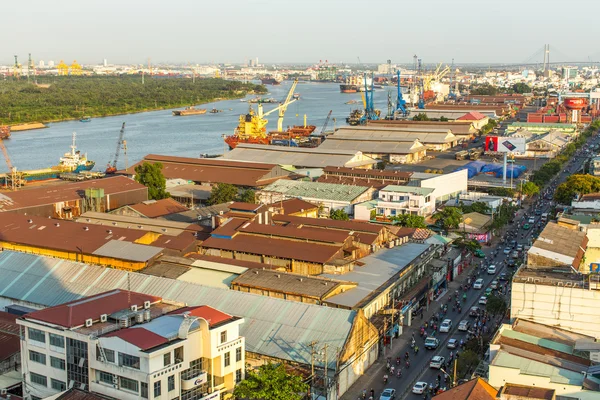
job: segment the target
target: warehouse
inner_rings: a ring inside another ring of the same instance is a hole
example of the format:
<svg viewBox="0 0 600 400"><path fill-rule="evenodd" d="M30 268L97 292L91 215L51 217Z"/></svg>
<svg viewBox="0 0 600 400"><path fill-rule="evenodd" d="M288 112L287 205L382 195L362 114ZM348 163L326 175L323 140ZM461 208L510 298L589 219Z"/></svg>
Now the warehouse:
<svg viewBox="0 0 600 400"><path fill-rule="evenodd" d="M354 138L336 137L335 134L326 139L318 148L322 150L335 151L357 151L375 159L381 159L393 163L415 163L423 160L426 154L426 147L417 140L400 142L394 139L372 139L368 137L358 137Z"/></svg>
<svg viewBox="0 0 600 400"><path fill-rule="evenodd" d="M380 120L376 121L369 121L367 126L399 127L416 128L448 129L460 140L469 140L475 136L478 132L478 131L471 122L454 120L455 121L424 121L402 120Z"/></svg>
<svg viewBox="0 0 600 400"><path fill-rule="evenodd" d="M428 109L410 108L409 112L411 116L416 116L420 114L424 114L427 118L431 119L438 120L442 118L446 118L449 120L456 120L464 115L468 112L473 111L478 111L486 116L494 119L498 118L498 115L494 109L488 110L460 109L440 109L426 108Z"/></svg>
<svg viewBox="0 0 600 400"><path fill-rule="evenodd" d="M148 189L143 185L121 175L103 179L72 183L63 183L56 185L27 189L0 194L0 211L11 211L16 213L42 217L71 219L78 216L87 211L106 212L127 205L139 203L148 200Z"/></svg>
<svg viewBox="0 0 600 400"><path fill-rule="evenodd" d="M323 168L323 174L317 180L317 182L370 187L378 189L391 184L400 185L406 185L409 181L413 173L395 170L380 170L376 169L370 170L365 170L353 168L329 167Z"/></svg>
<svg viewBox="0 0 600 400"><path fill-rule="evenodd" d="M371 126L361 127L358 126L354 127L344 127L340 128L332 135L327 138L327 140L334 139L352 139L371 140L375 141L380 140L404 142L412 142L416 139L425 146L427 150L438 151L442 151L450 149L458 144L458 138L448 129L442 129L430 127L421 127L417 128L409 127L389 127Z"/></svg>

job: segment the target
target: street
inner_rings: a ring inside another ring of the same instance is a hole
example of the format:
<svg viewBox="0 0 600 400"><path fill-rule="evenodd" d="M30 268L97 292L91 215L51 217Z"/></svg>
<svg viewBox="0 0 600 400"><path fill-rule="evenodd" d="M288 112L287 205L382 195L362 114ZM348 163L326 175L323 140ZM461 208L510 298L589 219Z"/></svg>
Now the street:
<svg viewBox="0 0 600 400"><path fill-rule="evenodd" d="M441 388L447 387L446 378L450 384L453 379L453 367L454 363L450 363L450 352L455 357L457 350L447 348L448 340L452 338L467 343L467 332L458 330L459 323L464 320L469 321L471 330L477 318L469 316L469 311L474 305L485 311L485 305L479 304L479 300L494 279L504 287L504 294L498 294L498 290L493 290L493 294L503 296L509 305L510 299L510 284L514 268L508 266L508 262L517 246L521 244L524 248L518 259L523 262L526 252L533 241L534 233L539 234L548 221L542 221L541 215L550 211L553 194L557 186L573 173L581 169L582 164L588 157L582 147L574 156L565 169L543 188L535 201L517 212L512 223L507 226L504 243L497 242L494 246L483 248L486 258L473 260L474 267L467 268L454 282L450 282L446 293L432 303L422 319L418 316L413 319L413 326L407 327L401 337L394 340L392 351L386 350L390 365L394 367L394 375L387 371L385 357L381 363L372 366L365 377L360 379L343 398L352 400L361 397L364 389L368 400L372 389L377 400L385 388L396 389L396 399L407 399L430 398L431 394L414 394L410 392L415 382L425 382L435 387L436 380L441 378ZM420 328L439 312L438 327L445 318L452 319L452 325L448 333L433 332L430 326L426 330L429 337L436 337L440 343L435 350L426 350L424 344L426 337L420 335ZM448 367L444 370L430 368L429 363L434 356L443 356ZM465 292L463 288L470 276L472 285L474 279L481 278L484 282L481 289L468 288ZM488 316L484 329L493 334L502 320L492 320ZM597 133L588 142L585 148L592 144L598 144L600 139ZM412 336L419 349L417 355L411 346ZM451 307L459 297L462 310ZM487 269L488 265L496 265L495 273L488 273ZM442 316L440 312L444 304L448 304L447 313ZM502 273L506 274L507 281L498 281ZM406 366L405 355L408 351L410 366ZM509 253L505 255L504 250L507 245L511 248ZM384 377L387 373L389 381L384 385ZM396 376L399 367L401 371L401 377ZM525 224L529 224L529 229L524 229ZM462 301L465 293L467 299ZM528 218L534 218L531 223Z"/></svg>

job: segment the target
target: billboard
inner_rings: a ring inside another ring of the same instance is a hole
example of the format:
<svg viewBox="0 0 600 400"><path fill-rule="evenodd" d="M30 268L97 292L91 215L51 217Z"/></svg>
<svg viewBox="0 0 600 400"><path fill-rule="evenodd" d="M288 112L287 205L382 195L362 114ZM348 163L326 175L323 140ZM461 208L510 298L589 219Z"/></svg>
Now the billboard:
<svg viewBox="0 0 600 400"><path fill-rule="evenodd" d="M508 153L514 152L525 153L526 147L525 138L513 137L509 137L487 136L485 143L485 151L495 152Z"/></svg>

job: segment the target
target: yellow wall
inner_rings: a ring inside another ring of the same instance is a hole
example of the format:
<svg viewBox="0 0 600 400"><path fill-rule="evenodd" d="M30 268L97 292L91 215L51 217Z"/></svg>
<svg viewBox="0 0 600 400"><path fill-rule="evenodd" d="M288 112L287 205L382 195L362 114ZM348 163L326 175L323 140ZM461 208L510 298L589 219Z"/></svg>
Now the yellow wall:
<svg viewBox="0 0 600 400"><path fill-rule="evenodd" d="M9 243L0 241L0 248L6 250L10 250L32 254L47 256L80 262L105 266L126 270L135 271L145 268L147 264L144 262L134 262L116 259L108 257L100 256L89 254L85 254L35 247L24 245Z"/></svg>
<svg viewBox="0 0 600 400"><path fill-rule="evenodd" d="M160 237L162 236L161 234L154 232L147 232L146 234L139 239L133 242L135 243L149 245L155 241Z"/></svg>

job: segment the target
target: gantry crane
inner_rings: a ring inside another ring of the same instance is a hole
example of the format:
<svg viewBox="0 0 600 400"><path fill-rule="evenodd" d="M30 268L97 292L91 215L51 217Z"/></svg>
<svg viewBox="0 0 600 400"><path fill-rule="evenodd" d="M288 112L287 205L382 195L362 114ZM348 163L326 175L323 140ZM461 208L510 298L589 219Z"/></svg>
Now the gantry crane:
<svg viewBox="0 0 600 400"><path fill-rule="evenodd" d="M396 113L400 112L404 118L407 114L406 106L406 102L403 98L403 96L401 90L400 70L397 70L397 96L396 109Z"/></svg>
<svg viewBox="0 0 600 400"><path fill-rule="evenodd" d="M15 63L14 62L13 72L13 76L17 79L19 79L21 75L21 64L18 63L18 56L16 55L14 55Z"/></svg>
<svg viewBox="0 0 600 400"><path fill-rule="evenodd" d="M367 75L365 72L364 76L365 88L365 96L364 103L366 104L365 111L364 115L360 118L360 124L364 125L370 120L380 120L380 111L374 109L374 84L373 73L371 79L371 88L369 91L368 84Z"/></svg>
<svg viewBox="0 0 600 400"><path fill-rule="evenodd" d="M69 74L69 68L62 59L57 66L58 71L58 75L63 76L65 76Z"/></svg>
<svg viewBox="0 0 600 400"><path fill-rule="evenodd" d="M115 174L117 170L117 164L121 148L123 147L126 153L127 148L126 143L124 139L125 127L125 122L123 122L120 132L115 154L112 164L109 162L105 171L106 174Z"/></svg>

